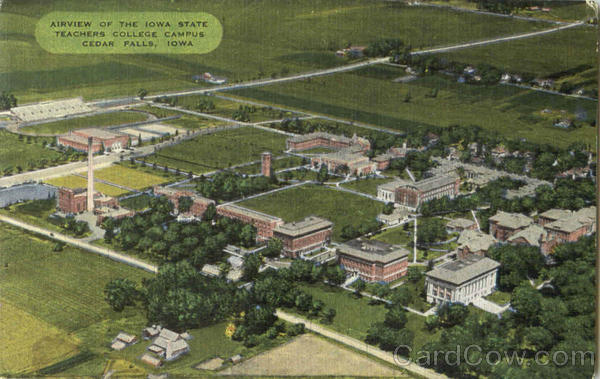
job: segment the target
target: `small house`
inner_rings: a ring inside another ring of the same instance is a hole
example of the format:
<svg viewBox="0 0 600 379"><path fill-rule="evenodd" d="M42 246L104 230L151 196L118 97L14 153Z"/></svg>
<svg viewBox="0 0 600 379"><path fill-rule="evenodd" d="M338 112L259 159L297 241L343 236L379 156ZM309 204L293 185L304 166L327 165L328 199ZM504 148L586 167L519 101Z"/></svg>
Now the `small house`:
<svg viewBox="0 0 600 379"><path fill-rule="evenodd" d="M157 368L161 366L162 365L162 361L160 359L153 356L147 353L140 357L141 361L155 368Z"/></svg>

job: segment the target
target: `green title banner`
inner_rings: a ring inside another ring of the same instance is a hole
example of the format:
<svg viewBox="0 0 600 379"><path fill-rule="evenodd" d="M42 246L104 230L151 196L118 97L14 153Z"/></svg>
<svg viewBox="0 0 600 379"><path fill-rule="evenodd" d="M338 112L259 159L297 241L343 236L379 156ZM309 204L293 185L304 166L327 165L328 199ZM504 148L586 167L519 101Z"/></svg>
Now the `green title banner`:
<svg viewBox="0 0 600 379"><path fill-rule="evenodd" d="M204 54L216 49L220 43L223 33L222 25L216 17L210 14L201 12L52 12L43 16L37 23L35 35L40 46L48 52L58 54Z"/></svg>

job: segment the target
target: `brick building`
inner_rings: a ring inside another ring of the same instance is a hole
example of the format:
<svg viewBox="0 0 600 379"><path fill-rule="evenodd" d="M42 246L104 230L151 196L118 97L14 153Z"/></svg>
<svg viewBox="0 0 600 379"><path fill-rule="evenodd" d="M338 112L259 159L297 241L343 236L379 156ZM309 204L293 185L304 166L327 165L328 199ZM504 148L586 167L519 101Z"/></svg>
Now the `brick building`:
<svg viewBox="0 0 600 379"><path fill-rule="evenodd" d="M233 204L225 204L217 207L217 214L223 217L239 220L244 223L253 225L257 230L257 240L267 240L273 237L273 232L276 227L285 223L282 219L263 213L246 208Z"/></svg>
<svg viewBox="0 0 600 379"><path fill-rule="evenodd" d="M367 139L359 137L355 135L351 138L331 134L323 132L316 132L308 134L296 136L291 138L286 141L287 149L293 151L298 151L321 147L338 149L347 148L353 146L357 146L359 151L364 152L368 151L370 148L370 143Z"/></svg>
<svg viewBox="0 0 600 379"><path fill-rule="evenodd" d="M281 240L283 245L283 253L289 257L294 258L298 258L301 254L319 249L329 244L331 239L333 223L325 219L317 217L311 216L299 222L294 222L278 225L273 232L273 237Z"/></svg>
<svg viewBox="0 0 600 379"><path fill-rule="evenodd" d="M361 240L361 238L349 241L339 246L337 250L340 264L346 272L357 274L363 280L369 282L390 282L400 278L406 274L408 266L408 250L398 245L392 245L376 240Z"/></svg>
<svg viewBox="0 0 600 379"><path fill-rule="evenodd" d="M477 255L470 255L464 258L442 264L425 274L425 285L427 300L430 303L457 302L465 304L469 304L478 299L490 294L495 290L497 278L497 273L500 263L488 258Z"/></svg>
<svg viewBox="0 0 600 379"><path fill-rule="evenodd" d="M87 191L83 188L79 188L73 189L64 187L60 187L58 191L58 203L57 208L62 212L68 214L75 214L83 212L87 210Z"/></svg>
<svg viewBox="0 0 600 379"><path fill-rule="evenodd" d="M88 138L93 138L92 151L93 153L97 153L103 149L107 151L119 150L128 147L131 137L126 134L105 129L93 128L89 128L87 129L81 129L70 131L68 134L57 137L57 144L60 145L70 147L76 150L87 152L88 150ZM137 138L132 141L133 145L137 144Z"/></svg>
<svg viewBox="0 0 600 379"><path fill-rule="evenodd" d="M446 224L446 228L449 233L457 232L461 232L465 230L477 230L477 225L475 221L471 219L457 218L450 221Z"/></svg>
<svg viewBox="0 0 600 379"><path fill-rule="evenodd" d="M415 209L419 207L422 203L447 196L452 199L459 194L460 178L454 175L440 175L421 180L416 182L404 180L399 180L392 183L387 183L378 187L378 196L386 197L390 197L389 193L391 186L394 186L394 202L406 207Z"/></svg>
<svg viewBox="0 0 600 379"><path fill-rule="evenodd" d="M370 161L368 157L360 153L350 152L346 150L325 154L321 154L310 159L313 167L318 167L322 165L326 165L329 172L336 172L336 170L344 166L348 168L348 173L355 175L366 175L374 172L377 168L377 164Z"/></svg>
<svg viewBox="0 0 600 379"><path fill-rule="evenodd" d="M190 214L196 217L202 217L207 208L212 204L215 205L215 201L201 196L194 192L166 187L158 186L153 189L154 194L165 196L173 203L175 210L178 210L179 200L182 197L189 197L193 201L189 211L185 214Z"/></svg>
<svg viewBox="0 0 600 379"><path fill-rule="evenodd" d="M533 219L521 214L515 213L509 213L500 211L488 219L489 225L489 234L490 234L500 241L505 241L514 234L533 224Z"/></svg>
<svg viewBox="0 0 600 379"><path fill-rule="evenodd" d="M497 243L497 240L491 235L476 230L466 229L460 235L457 241L458 246L457 251L458 258L464 258L469 255L473 255L485 256L487 253L490 247Z"/></svg>

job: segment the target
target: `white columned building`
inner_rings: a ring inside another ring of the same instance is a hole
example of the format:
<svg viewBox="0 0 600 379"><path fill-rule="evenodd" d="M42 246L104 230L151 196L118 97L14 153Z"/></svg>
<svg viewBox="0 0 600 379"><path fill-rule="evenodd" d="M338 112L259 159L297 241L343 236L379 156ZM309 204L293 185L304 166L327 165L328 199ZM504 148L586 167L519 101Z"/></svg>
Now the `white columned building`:
<svg viewBox="0 0 600 379"><path fill-rule="evenodd" d="M498 268L501 264L486 257L475 255L468 255L467 257L443 264L426 273L426 278L425 282L427 299L428 303L456 302L468 304L479 298L489 295L495 290L496 286Z"/></svg>

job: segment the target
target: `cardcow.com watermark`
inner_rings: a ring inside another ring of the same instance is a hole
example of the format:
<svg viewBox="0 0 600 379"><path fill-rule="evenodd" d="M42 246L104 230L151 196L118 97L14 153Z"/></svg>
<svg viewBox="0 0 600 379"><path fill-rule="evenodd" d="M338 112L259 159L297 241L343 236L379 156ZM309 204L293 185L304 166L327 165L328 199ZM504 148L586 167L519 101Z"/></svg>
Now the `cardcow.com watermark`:
<svg viewBox="0 0 600 379"><path fill-rule="evenodd" d="M458 366L464 364L472 366L478 366L482 364L495 365L504 361L511 365L523 366L523 364L530 365L537 365L546 366L552 364L560 367L570 365L576 366L589 364L594 365L595 354L591 351L537 351L533 356L529 355L525 352L507 351L496 351L492 350L484 352L484 349L478 345L471 345L464 347L458 344L455 350L437 351L419 351L414 355L410 346L400 345L394 351L394 360L398 366L406 366L414 362L422 366L436 366L441 363L450 366ZM417 357L413 359L406 357Z"/></svg>

